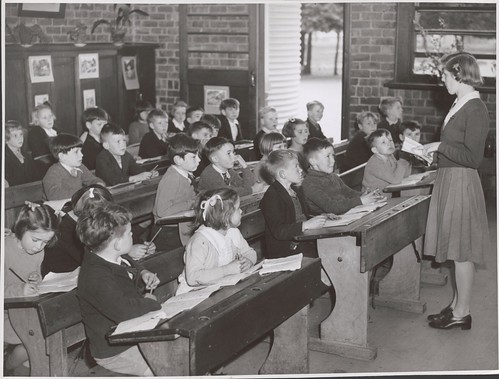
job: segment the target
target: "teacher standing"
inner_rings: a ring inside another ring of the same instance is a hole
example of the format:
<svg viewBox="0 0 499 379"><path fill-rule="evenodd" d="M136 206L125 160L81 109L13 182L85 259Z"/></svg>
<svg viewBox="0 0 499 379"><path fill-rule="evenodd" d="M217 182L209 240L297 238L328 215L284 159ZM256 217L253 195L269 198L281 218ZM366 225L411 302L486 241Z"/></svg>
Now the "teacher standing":
<svg viewBox="0 0 499 379"><path fill-rule="evenodd" d="M449 94L457 96L444 121L441 134L441 141L423 146L427 153L435 152L438 163L438 169L429 209L425 241L425 254L435 256L435 262L454 261L454 295L451 303L439 313L428 316L430 328L447 329L457 327L470 330L472 322L470 311L475 264L483 266L485 255L492 251L489 235L484 196L477 170L482 160L490 123L488 111L475 88L482 84L479 66L475 58L470 54L462 52L447 56L442 62L444 66L442 79Z"/></svg>

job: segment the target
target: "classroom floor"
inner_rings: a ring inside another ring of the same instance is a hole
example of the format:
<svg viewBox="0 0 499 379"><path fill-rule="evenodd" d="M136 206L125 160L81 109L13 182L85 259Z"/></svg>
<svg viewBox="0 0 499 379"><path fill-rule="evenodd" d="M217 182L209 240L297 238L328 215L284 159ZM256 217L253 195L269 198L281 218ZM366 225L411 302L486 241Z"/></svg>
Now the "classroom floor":
<svg viewBox="0 0 499 379"><path fill-rule="evenodd" d="M427 303L427 310L425 314L415 314L398 311L378 306L371 313L369 341L371 345L378 347L377 359L370 361L354 360L312 351L310 355L310 374L333 374L330 376L340 376L344 373L352 374L401 372L405 373L445 371L459 371L470 374L474 371L491 370L498 370L497 255L487 257L486 268L476 271L472 308L473 324L472 329L466 332L459 329L445 330L435 330L428 327L426 319L427 314L437 312L447 305L453 293L449 282L442 286L422 284L421 299ZM232 362L218 370L217 374L226 375L255 375L264 361L270 345L264 340L249 349ZM497 243L496 204L495 199L488 197L487 204L490 232L495 247ZM102 376L110 372L96 370L92 373L86 363L82 360L77 363L72 376ZM71 365L77 349L68 355ZM443 267L443 272L448 274L448 268Z"/></svg>

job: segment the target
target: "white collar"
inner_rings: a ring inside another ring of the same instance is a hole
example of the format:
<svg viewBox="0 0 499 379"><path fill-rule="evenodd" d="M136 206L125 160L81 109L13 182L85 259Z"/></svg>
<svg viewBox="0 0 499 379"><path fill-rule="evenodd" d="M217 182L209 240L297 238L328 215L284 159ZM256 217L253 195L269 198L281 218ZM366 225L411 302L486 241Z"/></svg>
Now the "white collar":
<svg viewBox="0 0 499 379"><path fill-rule="evenodd" d="M151 129L155 135L156 135L159 140L164 142L163 139L164 138L153 129Z"/></svg>
<svg viewBox="0 0 499 379"><path fill-rule="evenodd" d="M225 171L225 172L221 169L215 165L213 163L213 168L221 175L223 176L225 174L230 178L229 170Z"/></svg>
<svg viewBox="0 0 499 379"><path fill-rule="evenodd" d="M78 171L83 172L79 167L71 167L61 162L59 162L63 167L65 169L71 174L71 171L74 169Z"/></svg>
<svg viewBox="0 0 499 379"><path fill-rule="evenodd" d="M179 130L183 131L185 127L184 123L179 123L176 119L172 119L173 123Z"/></svg>
<svg viewBox="0 0 499 379"><path fill-rule="evenodd" d="M478 91L473 91L461 97L460 99L456 98L453 104L446 117L445 118L443 126L445 127L445 126L456 113L469 101L473 99L480 99L480 95Z"/></svg>

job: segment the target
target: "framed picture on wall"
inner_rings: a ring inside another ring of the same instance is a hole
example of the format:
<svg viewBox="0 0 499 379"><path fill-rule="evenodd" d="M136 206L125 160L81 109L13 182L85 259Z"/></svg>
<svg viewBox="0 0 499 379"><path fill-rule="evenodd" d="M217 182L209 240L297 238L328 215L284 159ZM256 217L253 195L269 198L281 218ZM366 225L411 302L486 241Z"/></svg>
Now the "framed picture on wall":
<svg viewBox="0 0 499 379"><path fill-rule="evenodd" d="M54 81L52 63L50 54L46 56L31 56L28 58L30 77L32 83L52 82Z"/></svg>
<svg viewBox="0 0 499 379"><path fill-rule="evenodd" d="M92 54L78 54L79 70L79 79L99 78L99 57L97 53Z"/></svg>
<svg viewBox="0 0 499 379"><path fill-rule="evenodd" d="M125 86L127 90L134 90L139 89L139 84L137 72L137 60L135 56L123 56L121 60L122 64L122 69Z"/></svg>
<svg viewBox="0 0 499 379"><path fill-rule="evenodd" d="M88 90L83 90L83 106L84 110L88 108L92 108L97 106L96 101L95 89L86 89Z"/></svg>
<svg viewBox="0 0 499 379"><path fill-rule="evenodd" d="M18 5L18 16L22 17L45 18L64 18L65 14L65 10L66 4L56 3L22 3Z"/></svg>
<svg viewBox="0 0 499 379"><path fill-rule="evenodd" d="M206 113L211 114L220 114L220 110L219 107L221 102L225 99L230 97L229 86L210 86L204 85L204 108Z"/></svg>
<svg viewBox="0 0 499 379"><path fill-rule="evenodd" d="M34 98L34 103L35 107L49 101L49 95L47 94L41 94L39 95L35 95Z"/></svg>

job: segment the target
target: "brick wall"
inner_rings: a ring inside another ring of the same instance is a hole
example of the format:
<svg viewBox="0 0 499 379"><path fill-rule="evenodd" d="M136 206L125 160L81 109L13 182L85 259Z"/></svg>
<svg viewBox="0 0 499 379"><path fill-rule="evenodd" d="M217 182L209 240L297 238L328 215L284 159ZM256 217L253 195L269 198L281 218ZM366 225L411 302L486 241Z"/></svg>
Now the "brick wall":
<svg viewBox="0 0 499 379"><path fill-rule="evenodd" d="M135 14L131 16L132 25L128 31L125 42L146 43L156 43L160 46L156 51L156 97L157 105L166 111L178 99L180 84L178 70L179 64L178 5L168 5L158 4L152 5L138 4L133 6L143 10L149 13L149 17L145 17ZM81 21L90 27L87 31L87 42L111 42L110 35L106 26L100 26L94 34L90 34L91 24L96 20L102 18L109 20L114 20L115 14L112 4L67 4L64 18L60 19L52 18L21 18L17 16L17 4L5 4L6 18L6 23L12 27L21 21L30 26L36 23L41 26L50 43L71 43L67 32ZM13 41L6 35L6 44Z"/></svg>
<svg viewBox="0 0 499 379"><path fill-rule="evenodd" d="M356 114L364 110L370 110L376 112L381 97L390 96L401 96L404 102L404 120L416 120L423 125L423 142L431 141L434 137L437 130L441 125L446 114L453 100L444 90L390 89L384 86L385 83L394 79L397 7L395 3L351 3L351 51L350 80L351 96L349 100L351 105L349 118L351 127L349 131L353 134ZM491 124L495 129L496 113L496 94L481 94L482 100L486 103L490 113Z"/></svg>

